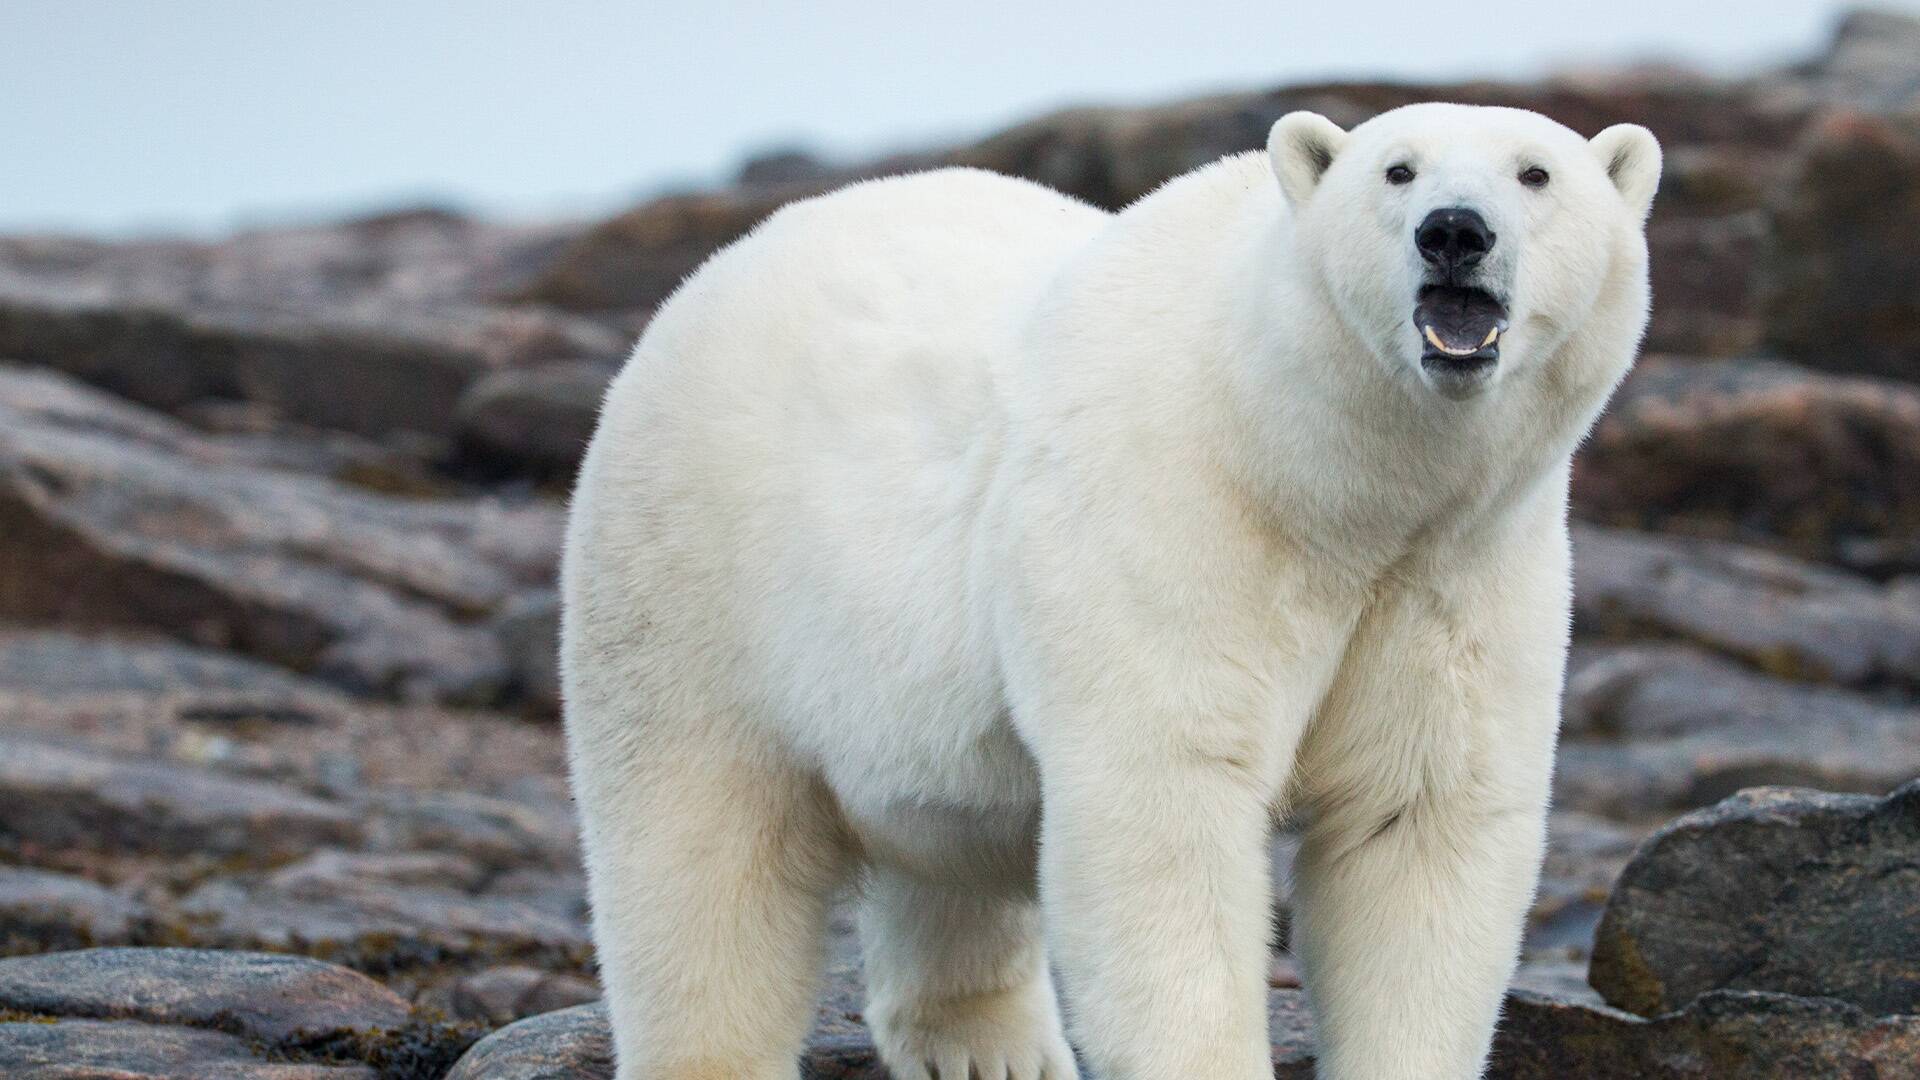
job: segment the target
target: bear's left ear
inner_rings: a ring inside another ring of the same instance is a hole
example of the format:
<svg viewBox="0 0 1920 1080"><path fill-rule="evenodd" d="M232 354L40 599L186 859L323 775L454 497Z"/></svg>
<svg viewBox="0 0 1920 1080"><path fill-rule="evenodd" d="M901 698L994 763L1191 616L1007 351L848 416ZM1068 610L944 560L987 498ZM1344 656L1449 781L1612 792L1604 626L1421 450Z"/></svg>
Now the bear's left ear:
<svg viewBox="0 0 1920 1080"><path fill-rule="evenodd" d="M1291 205L1298 207L1309 197L1347 139L1347 133L1320 114L1297 110L1280 118L1271 129L1267 145L1272 167L1285 197Z"/></svg>
<svg viewBox="0 0 1920 1080"><path fill-rule="evenodd" d="M1591 140L1590 145L1625 201L1645 218L1650 211L1662 170L1662 151L1655 137L1646 128L1632 124L1618 124L1605 129Z"/></svg>

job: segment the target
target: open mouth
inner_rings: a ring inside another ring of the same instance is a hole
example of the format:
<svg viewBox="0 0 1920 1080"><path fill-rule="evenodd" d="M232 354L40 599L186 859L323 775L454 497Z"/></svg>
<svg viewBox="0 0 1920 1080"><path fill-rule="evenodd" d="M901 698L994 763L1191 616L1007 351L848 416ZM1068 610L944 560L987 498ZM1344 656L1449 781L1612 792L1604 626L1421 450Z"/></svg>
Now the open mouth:
<svg viewBox="0 0 1920 1080"><path fill-rule="evenodd" d="M1458 374L1473 373L1489 367L1498 359L1500 340L1509 327L1507 310L1493 295L1479 288L1449 285L1429 285L1420 289L1413 319L1423 343L1422 366Z"/></svg>

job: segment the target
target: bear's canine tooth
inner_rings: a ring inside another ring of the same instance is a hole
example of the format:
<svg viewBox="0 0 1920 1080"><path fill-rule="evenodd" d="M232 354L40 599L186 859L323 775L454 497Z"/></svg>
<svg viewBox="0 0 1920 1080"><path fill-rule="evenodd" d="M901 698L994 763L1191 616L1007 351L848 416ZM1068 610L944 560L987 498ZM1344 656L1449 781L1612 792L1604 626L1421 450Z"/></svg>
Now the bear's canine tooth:
<svg viewBox="0 0 1920 1080"><path fill-rule="evenodd" d="M1494 343L1500 333L1500 328L1496 326L1490 329L1487 336L1480 345L1479 348L1485 348Z"/></svg>

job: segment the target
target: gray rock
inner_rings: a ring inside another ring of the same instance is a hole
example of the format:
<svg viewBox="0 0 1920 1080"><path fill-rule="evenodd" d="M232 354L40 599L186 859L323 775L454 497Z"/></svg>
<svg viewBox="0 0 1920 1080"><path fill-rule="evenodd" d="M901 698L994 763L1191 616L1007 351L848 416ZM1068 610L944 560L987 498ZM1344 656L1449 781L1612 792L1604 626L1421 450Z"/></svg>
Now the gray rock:
<svg viewBox="0 0 1920 1080"><path fill-rule="evenodd" d="M1600 918L1608 892L1641 836L1640 831L1611 821L1563 808L1550 815L1546 856L1527 925L1523 951L1529 963L1584 961L1591 947L1592 933Z"/></svg>
<svg viewBox="0 0 1920 1080"><path fill-rule="evenodd" d="M507 656L513 690L522 703L531 710L546 715L558 714L560 707L559 652L560 602L555 590L536 590L518 596L503 608L493 624Z"/></svg>
<svg viewBox="0 0 1920 1080"><path fill-rule="evenodd" d="M1838 570L1815 566L1780 554L1729 543L1632 533L1593 526L1575 527L1575 626L1578 633L1615 638L1652 635L1685 639L1731 655L1775 673L1793 677L1857 685L1885 682L1920 683L1920 609L1870 580Z"/></svg>
<svg viewBox="0 0 1920 1080"><path fill-rule="evenodd" d="M0 1072L12 1080L378 1080L376 1069L357 1065L302 1064L271 1060L246 1040L222 1032L136 1023L62 1019L54 1022L0 1022Z"/></svg>
<svg viewBox="0 0 1920 1080"><path fill-rule="evenodd" d="M485 222L432 207L401 209L339 221L245 230L211 243L174 239L106 242L65 236L33 235L0 238L0 296L56 297L94 305L141 303L222 308L263 308L294 311L398 304L417 309L440 309L471 302L510 287L541 266L578 228L563 223L526 225Z"/></svg>
<svg viewBox="0 0 1920 1080"><path fill-rule="evenodd" d="M1786 71L1761 77L1756 83L1768 96L1800 104L1808 103L1887 112L1920 111L1920 51L1920 19L1911 14L1880 8L1855 8L1839 19L1827 51Z"/></svg>
<svg viewBox="0 0 1920 1080"><path fill-rule="evenodd" d="M409 887L422 886L471 892L480 888L487 878L487 871L473 860L454 853L432 852L365 853L325 849L272 872L265 880L271 889L291 895L312 895L369 884Z"/></svg>
<svg viewBox="0 0 1920 1080"><path fill-rule="evenodd" d="M583 964L591 948L585 921L561 917L513 898L470 893L445 887L397 885L373 880L276 879L272 876L213 879L194 889L176 905L194 940L229 948L295 951L371 970L393 970L454 959L521 958Z"/></svg>
<svg viewBox="0 0 1920 1080"><path fill-rule="evenodd" d="M1670 1010L1715 990L1766 991L1840 999L1876 1015L1920 1014L1920 781L1884 799L1777 788L1750 790L1673 823L1650 838L1622 873L1597 934L1590 980L1610 1003L1643 1014Z"/></svg>
<svg viewBox="0 0 1920 1080"><path fill-rule="evenodd" d="M0 369L0 617L149 630L248 653L296 669L313 671L349 689L408 697L477 700L497 694L507 675L498 642L485 628L466 624L552 574L562 523L557 509L480 500L429 502L392 498L219 458L176 429L165 442L69 423L11 403L18 381ZM147 417L148 428L164 427L164 418Z"/></svg>
<svg viewBox="0 0 1920 1080"><path fill-rule="evenodd" d="M213 1027L268 1043L402 1027L410 1020L410 1006L384 986L354 971L302 957L191 949L113 948L0 959L0 1008L62 1018L125 1019L155 1024Z"/></svg>
<svg viewBox="0 0 1920 1080"><path fill-rule="evenodd" d="M611 1034L604 1005L590 1004L544 1014L509 1025L478 1042L456 1065L446 1080L611 1080L613 1073ZM887 1080L888 1074L878 1061L863 1030L818 1030L803 1055L801 1073L803 1080Z"/></svg>
<svg viewBox="0 0 1920 1080"><path fill-rule="evenodd" d="M159 855L201 853L268 859L353 841L361 835L358 816L343 804L317 799L285 786L226 776L214 771L156 761L128 760L39 741L0 735L0 837L49 847Z"/></svg>
<svg viewBox="0 0 1920 1080"><path fill-rule="evenodd" d="M564 805L550 810L532 803L456 791L371 790L360 801L371 845L383 850L406 851L427 850L458 853L494 870L566 870L577 864L577 833Z"/></svg>
<svg viewBox="0 0 1920 1080"><path fill-rule="evenodd" d="M0 952L8 953L58 948L65 949L125 943L144 909L138 902L85 878L24 867L0 866Z"/></svg>
<svg viewBox="0 0 1920 1080"><path fill-rule="evenodd" d="M120 692L155 694L170 692L202 692L226 700L239 700L252 693L277 700L289 695L325 692L324 685L297 677L285 669L240 655L165 640L77 634L56 630L25 630L0 627L0 690L19 690L49 696Z"/></svg>
<svg viewBox="0 0 1920 1080"><path fill-rule="evenodd" d="M1765 676L1685 645L1581 648L1570 669L1555 790L1557 806L1643 821L1707 805L1746 787L1764 784L1804 785L1835 791L1884 794L1920 773L1920 710L1833 688L1813 686Z"/></svg>
<svg viewBox="0 0 1920 1080"><path fill-rule="evenodd" d="M594 1002L601 998L600 988L592 980L564 972L552 972L520 965L505 965L486 968L458 979L446 993L445 1012L458 1019L482 1022L491 1027L504 1025L520 1019Z"/></svg>
<svg viewBox="0 0 1920 1080"><path fill-rule="evenodd" d="M446 1080L613 1080L613 1057L611 1032L604 1006L593 1004L543 1014L504 1027L476 1043L455 1065Z"/></svg>
<svg viewBox="0 0 1920 1080"><path fill-rule="evenodd" d="M293 311L156 301L137 297L80 303L66 297L0 295L0 356L52 367L126 398L160 409L178 411L212 398L260 404L285 419L372 436L406 433L450 437L459 397L480 377L502 368L585 356L616 357L624 347L624 336L590 322L541 310L470 309L434 312L391 306Z"/></svg>
<svg viewBox="0 0 1920 1080"><path fill-rule="evenodd" d="M1687 1010L1648 1020L1601 1005L1520 990L1509 996L1488 1076L1492 1080L1566 1080L1571 1077L1649 1080L1719 1080L1734 1076L1756 1080L1853 1080L1858 1077L1910 1080L1920 1073L1920 1019L1904 1016L1875 1019L1840 1001L1722 992L1709 995ZM534 1017L505 1027L475 1045L449 1075L448 1080L611 1080L611 1039L603 1006L588 1005ZM1282 989L1268 996L1276 1080L1312 1080L1314 1064L1310 1015L1303 991ZM810 1080L885 1080L862 1029L841 1032L817 1030L802 1061L802 1075Z"/></svg>
<svg viewBox="0 0 1920 1080"><path fill-rule="evenodd" d="M457 409L458 438L465 455L478 463L518 473L570 479L594 431L602 398L617 368L605 362L582 361L494 373L476 382L462 397Z"/></svg>

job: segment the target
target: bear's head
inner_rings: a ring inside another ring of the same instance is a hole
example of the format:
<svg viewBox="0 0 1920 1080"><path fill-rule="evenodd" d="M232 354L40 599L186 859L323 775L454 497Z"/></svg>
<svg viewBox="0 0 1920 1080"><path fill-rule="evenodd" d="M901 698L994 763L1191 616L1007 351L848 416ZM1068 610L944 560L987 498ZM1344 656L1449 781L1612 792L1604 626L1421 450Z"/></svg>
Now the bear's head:
<svg viewBox="0 0 1920 1080"><path fill-rule="evenodd" d="M1542 116L1524 110L1431 103L1394 109L1345 132L1318 114L1296 111L1272 127L1267 153L1294 219L1293 258L1320 282L1340 320L1383 361L1450 399L1473 398L1512 373L1542 364L1591 362L1590 356L1562 356L1566 343L1587 332L1620 339L1617 362L1623 371L1647 318L1645 222L1658 182L1662 157L1656 139L1643 127L1617 124L1589 140Z"/></svg>

